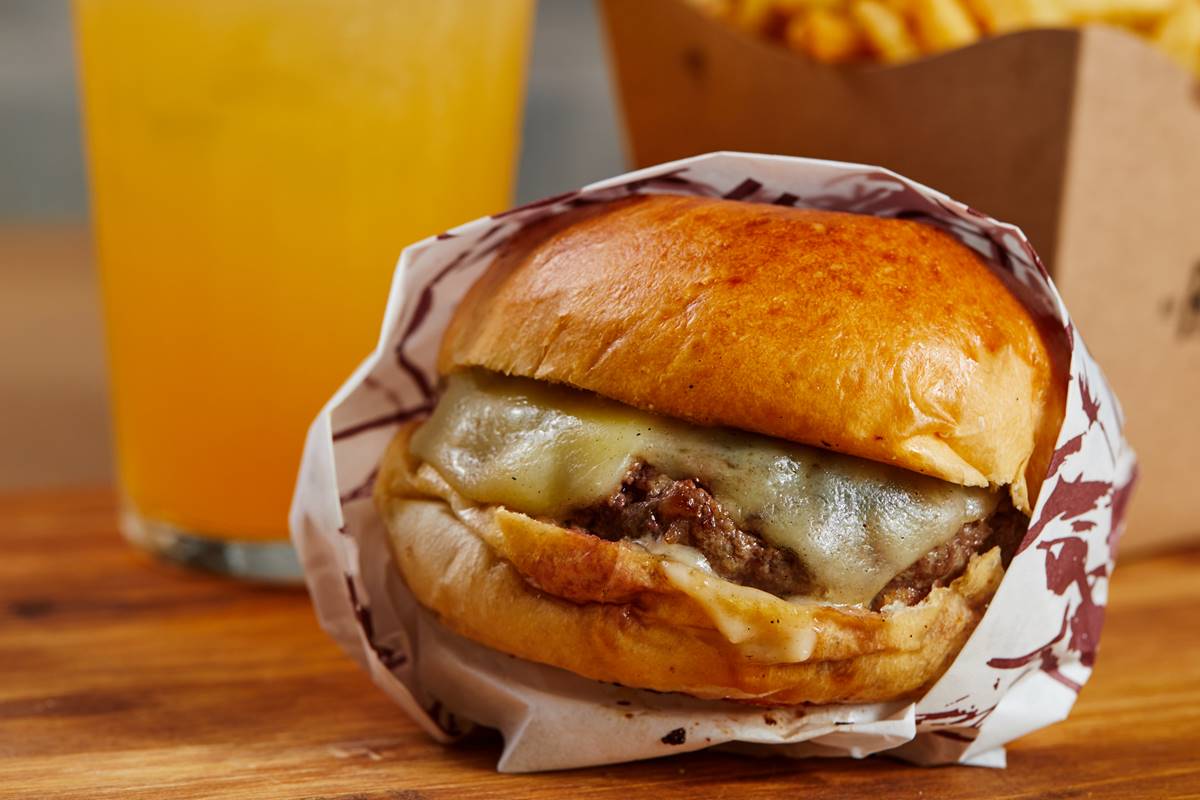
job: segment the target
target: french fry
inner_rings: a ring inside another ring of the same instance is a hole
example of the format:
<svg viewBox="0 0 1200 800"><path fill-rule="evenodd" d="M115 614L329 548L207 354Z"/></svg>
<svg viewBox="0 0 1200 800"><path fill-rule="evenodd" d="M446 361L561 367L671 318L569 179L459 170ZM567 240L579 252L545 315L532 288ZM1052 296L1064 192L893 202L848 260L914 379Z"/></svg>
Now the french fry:
<svg viewBox="0 0 1200 800"><path fill-rule="evenodd" d="M854 60L864 53L864 41L862 35L849 17L839 12L821 8L814 8L792 19L785 32L785 39L790 46L808 54L813 60L828 64L846 63Z"/></svg>
<svg viewBox="0 0 1200 800"><path fill-rule="evenodd" d="M871 50L885 63L896 63L914 59L920 55L920 50L901 15L888 6L877 0L856 0L851 9L852 17L863 32Z"/></svg>
<svg viewBox="0 0 1200 800"><path fill-rule="evenodd" d="M1154 25L1169 12L1176 0L1064 0L1065 9L1071 20L1077 23L1101 22L1135 28L1144 28Z"/></svg>
<svg viewBox="0 0 1200 800"><path fill-rule="evenodd" d="M978 40L981 34L979 27L963 6L956 0L913 0L913 16L918 40L925 53L934 53L966 46Z"/></svg>
<svg viewBox="0 0 1200 800"><path fill-rule="evenodd" d="M904 19L910 19L913 13L913 0L881 0L886 6Z"/></svg>
<svg viewBox="0 0 1200 800"><path fill-rule="evenodd" d="M883 63L899 63L919 56L967 46L985 35L998 35L1022 29L1061 27L1099 22L1123 27L1143 37L1200 78L1200 0L688 0L712 16L764 38L784 41L789 47L825 64L845 63L868 57Z"/></svg>
<svg viewBox="0 0 1200 800"><path fill-rule="evenodd" d="M1173 10L1163 19L1154 35L1154 43L1171 58L1200 77L1200 0L1180 0Z"/></svg>
<svg viewBox="0 0 1200 800"><path fill-rule="evenodd" d="M1070 23L1070 18L1059 0L967 0L970 9L989 34L998 34L1017 30L1033 28L1062 27Z"/></svg>
<svg viewBox="0 0 1200 800"><path fill-rule="evenodd" d="M1026 12L1028 23L1027 27L1046 28L1066 26L1071 22L1061 0L1024 0L1026 7Z"/></svg>
<svg viewBox="0 0 1200 800"><path fill-rule="evenodd" d="M774 7L785 15L792 16L816 8L823 8L831 10L838 10L843 8L846 0L775 0Z"/></svg>
<svg viewBox="0 0 1200 800"><path fill-rule="evenodd" d="M775 5L774 0L739 0L735 10L733 18L738 27L753 33L761 33L767 28L767 24L773 14Z"/></svg>

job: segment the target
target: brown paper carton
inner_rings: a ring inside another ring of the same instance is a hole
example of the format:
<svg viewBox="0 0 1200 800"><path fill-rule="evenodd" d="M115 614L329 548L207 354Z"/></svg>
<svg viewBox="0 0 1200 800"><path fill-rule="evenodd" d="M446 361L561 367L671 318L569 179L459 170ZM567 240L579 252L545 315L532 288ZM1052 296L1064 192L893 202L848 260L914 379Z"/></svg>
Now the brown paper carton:
<svg viewBox="0 0 1200 800"><path fill-rule="evenodd" d="M1142 476L1122 550L1133 553L1200 538L1200 89L1192 77L1146 43L1123 31L1100 27L1015 33L906 65L838 69L819 65L710 19L680 0L604 0L603 7L633 162L642 166L715 150L746 150L878 164L929 184L1025 231L1048 265L1079 327L1125 406L1128 437L1139 454Z"/></svg>

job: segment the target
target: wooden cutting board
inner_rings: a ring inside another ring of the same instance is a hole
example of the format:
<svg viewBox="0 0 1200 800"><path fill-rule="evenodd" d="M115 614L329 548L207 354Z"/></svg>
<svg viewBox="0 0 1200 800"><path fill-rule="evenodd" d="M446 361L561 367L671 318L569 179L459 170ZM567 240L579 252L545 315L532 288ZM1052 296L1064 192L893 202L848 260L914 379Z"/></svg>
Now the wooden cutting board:
<svg viewBox="0 0 1200 800"><path fill-rule="evenodd" d="M442 747L428 740L318 628L303 592L248 586L158 563L127 547L115 532L113 496L106 490L0 495L0 798L274 798L411 800L458 797L600 797L873 798L903 796L970 798L1017 797L1200 797L1200 550L1117 568L1098 667L1069 720L1026 737L1011 748L1006 771L961 767L921 769L888 760L796 760L699 753L642 763L540 775L499 775L494 770L500 740L486 735L458 747Z"/></svg>

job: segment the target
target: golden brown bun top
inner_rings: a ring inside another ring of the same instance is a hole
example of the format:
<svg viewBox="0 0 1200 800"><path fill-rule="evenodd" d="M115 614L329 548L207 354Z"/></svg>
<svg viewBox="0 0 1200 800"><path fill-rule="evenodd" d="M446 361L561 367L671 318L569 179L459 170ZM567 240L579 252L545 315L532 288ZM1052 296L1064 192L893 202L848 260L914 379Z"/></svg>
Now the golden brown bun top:
<svg viewBox="0 0 1200 800"><path fill-rule="evenodd" d="M556 218L516 236L466 295L446 332L439 362L442 372L474 367L575 386L631 405L704 425L730 426L888 463L964 485L1011 485L1016 506L1028 512L1060 422L1062 393L1052 384L1051 362L1031 316L972 251L942 231L910 221L693 197L647 195Z"/></svg>

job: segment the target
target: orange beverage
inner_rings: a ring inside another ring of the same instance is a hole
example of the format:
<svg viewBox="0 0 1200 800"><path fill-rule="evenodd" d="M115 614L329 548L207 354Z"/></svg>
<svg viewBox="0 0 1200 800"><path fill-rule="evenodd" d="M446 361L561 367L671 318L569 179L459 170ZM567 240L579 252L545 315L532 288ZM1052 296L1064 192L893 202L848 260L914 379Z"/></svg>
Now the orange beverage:
<svg viewBox="0 0 1200 800"><path fill-rule="evenodd" d="M532 0L75 0L91 181L92 213L106 312L119 473L127 505L126 532L135 540L185 559L202 549L209 566L270 575L275 568L220 559L231 545L250 552L286 540L286 516L307 424L375 342L397 253L408 243L510 204Z"/></svg>

